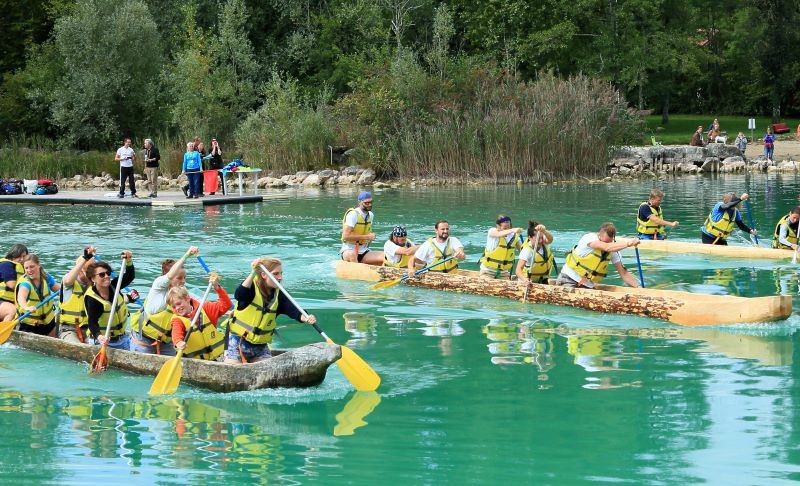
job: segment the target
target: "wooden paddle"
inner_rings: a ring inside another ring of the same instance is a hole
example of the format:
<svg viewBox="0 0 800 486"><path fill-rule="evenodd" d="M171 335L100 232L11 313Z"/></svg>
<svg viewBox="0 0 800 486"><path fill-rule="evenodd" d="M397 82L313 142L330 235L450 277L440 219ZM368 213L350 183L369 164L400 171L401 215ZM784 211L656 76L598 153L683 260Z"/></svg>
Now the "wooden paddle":
<svg viewBox="0 0 800 486"><path fill-rule="evenodd" d="M370 289L375 290L387 288L391 287L400 283L408 279L410 277L407 275L397 279L379 282L371 286ZM438 262L427 266L415 272L414 277L429 270L432 268L442 264L455 258L455 256L451 256L442 260Z"/></svg>
<svg viewBox="0 0 800 486"><path fill-rule="evenodd" d="M539 237L538 232L534 232L534 240L535 238L532 254L532 258L531 267L535 264L536 253L538 248L539 241ZM528 301L527 300L531 282L529 277L526 283L526 287L522 298L522 302Z"/></svg>
<svg viewBox="0 0 800 486"><path fill-rule="evenodd" d="M340 345L342 356L337 362L338 367L345 376L358 391L373 391L377 389L381 381L380 377L363 359L348 347L344 345ZM262 271L266 273L275 286L291 301L304 317L308 317L307 313L283 287L266 267L259 265ZM314 322L313 326L318 333L329 343L334 344L333 340L325 334L323 330Z"/></svg>
<svg viewBox="0 0 800 486"><path fill-rule="evenodd" d="M115 292L113 297L105 334L106 342L102 344L99 352L93 358L90 368L90 373L98 373L104 371L108 366L107 348L109 335L114 316L116 313L116 305L120 292L126 265L126 259L123 257L121 268L118 279Z"/></svg>
<svg viewBox="0 0 800 486"><path fill-rule="evenodd" d="M33 310L28 311L11 321L6 321L0 322L0 345L4 344L8 339L19 321L27 317L39 309L59 295L59 292L54 292L38 304L37 304Z"/></svg>
<svg viewBox="0 0 800 486"><path fill-rule="evenodd" d="M185 349L185 345L184 348L179 350L175 356L165 363L159 371L149 391L149 395L158 395L171 394L175 392L179 386L182 373L182 364L181 359ZM202 308L214 283L210 282L209 283L195 313L184 338L184 342L188 342L189 335L194 328L199 317L202 313Z"/></svg>

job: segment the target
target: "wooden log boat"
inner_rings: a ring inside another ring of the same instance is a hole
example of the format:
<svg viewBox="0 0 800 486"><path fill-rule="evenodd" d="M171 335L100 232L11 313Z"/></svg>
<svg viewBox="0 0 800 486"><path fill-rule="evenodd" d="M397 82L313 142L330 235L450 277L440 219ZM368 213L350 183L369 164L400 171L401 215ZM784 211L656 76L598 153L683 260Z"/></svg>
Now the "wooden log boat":
<svg viewBox="0 0 800 486"><path fill-rule="evenodd" d="M639 246L640 251L644 252L651 251L674 253L691 253L743 259L768 259L783 260L788 262L792 260L793 254L792 250L776 249L765 247L721 245L710 245L697 242L690 242L667 240L642 240ZM625 241L626 239L618 237L617 241ZM629 248L629 252L634 251Z"/></svg>
<svg viewBox="0 0 800 486"><path fill-rule="evenodd" d="M183 358L182 381L217 392L229 392L282 387L308 387L320 384L325 379L327 368L341 357L341 348L337 345L320 342L287 351L273 350L274 357L264 361L243 366L203 360ZM58 339L25 332L14 331L7 342L23 348L45 354L82 362L90 363L100 346L84 344L74 344ZM109 367L142 374L155 376L170 357L108 348Z"/></svg>
<svg viewBox="0 0 800 486"><path fill-rule="evenodd" d="M530 283L526 302L570 306L605 313L629 314L665 320L677 324L691 326L762 322L788 318L792 311L792 296L772 296L751 298L721 295L695 294L687 292L644 288L646 289L599 284L595 289L575 288ZM449 274L427 272L416 278L405 280L406 285L521 300L525 292L525 283L513 280L499 280L480 278L475 271L460 270ZM339 278L370 281L374 282L399 278L406 274L404 269L372 266L358 263L339 261L336 265L336 273Z"/></svg>

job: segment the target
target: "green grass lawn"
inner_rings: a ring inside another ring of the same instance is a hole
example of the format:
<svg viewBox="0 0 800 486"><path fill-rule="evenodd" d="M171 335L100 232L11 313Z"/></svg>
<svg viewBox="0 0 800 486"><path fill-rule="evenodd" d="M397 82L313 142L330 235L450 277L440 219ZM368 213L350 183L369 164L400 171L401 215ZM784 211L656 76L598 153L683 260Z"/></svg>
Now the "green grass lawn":
<svg viewBox="0 0 800 486"><path fill-rule="evenodd" d="M655 136L656 140L666 144L683 144L688 145L697 126L703 125L705 132L716 116L710 115L670 115L668 125L661 126L661 115L652 115L647 117L646 122L649 132L645 134L643 145L651 144L650 135ZM730 144L735 139L739 131L743 131L750 141L751 133L747 128L748 116L717 116L722 131L727 131ZM760 140L766 132L766 128L772 121L767 117L756 117L756 129L752 131L755 138ZM790 133L778 135L778 140L795 139L796 131L800 119L791 118L781 120L790 128Z"/></svg>

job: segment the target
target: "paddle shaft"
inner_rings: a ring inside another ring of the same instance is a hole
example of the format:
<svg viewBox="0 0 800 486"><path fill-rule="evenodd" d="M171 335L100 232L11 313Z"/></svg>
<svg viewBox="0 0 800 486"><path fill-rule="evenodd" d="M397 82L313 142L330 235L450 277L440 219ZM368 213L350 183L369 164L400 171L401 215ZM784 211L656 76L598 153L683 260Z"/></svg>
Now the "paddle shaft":
<svg viewBox="0 0 800 486"><path fill-rule="evenodd" d="M747 211L751 229L755 230L754 222L753 220L751 208L749 201L750 200L745 200L745 204ZM758 237L754 233L753 237L755 242L758 247L759 244Z"/></svg>
<svg viewBox="0 0 800 486"><path fill-rule="evenodd" d="M417 276L431 269L432 268L447 262L454 259L456 256L451 256L438 262L429 265L415 272L413 276ZM410 278L407 274L398 281L402 282Z"/></svg>
<svg viewBox="0 0 800 486"><path fill-rule="evenodd" d="M198 318L202 313L202 309L213 285L210 281L199 303L194 316L191 321L186 333L184 337L184 342L187 342L191 331L195 328ZM182 349L181 352L182 355Z"/></svg>
<svg viewBox="0 0 800 486"><path fill-rule="evenodd" d="M119 297L126 265L126 259L123 257L121 269L119 274L115 292L113 297L110 311L106 329L104 334L107 339L110 334L111 324L112 326L113 319L116 313L116 304Z"/></svg>
<svg viewBox="0 0 800 486"><path fill-rule="evenodd" d="M534 232L534 244L532 254L531 268L535 263L536 253L538 249L539 240L539 236L538 232ZM523 297L523 301L527 301L529 291L531 282L529 277L526 282L526 286Z"/></svg>
<svg viewBox="0 0 800 486"><path fill-rule="evenodd" d="M643 272L641 264L640 256L638 247L639 246L635 247L635 252L638 270L640 282L642 288L645 288L645 285L643 276Z"/></svg>

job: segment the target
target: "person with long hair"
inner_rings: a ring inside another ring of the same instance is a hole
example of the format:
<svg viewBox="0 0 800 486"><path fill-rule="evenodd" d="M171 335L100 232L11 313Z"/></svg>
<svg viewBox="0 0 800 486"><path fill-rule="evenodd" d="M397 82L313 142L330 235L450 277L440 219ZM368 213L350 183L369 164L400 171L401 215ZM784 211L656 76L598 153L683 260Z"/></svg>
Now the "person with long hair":
<svg viewBox="0 0 800 486"><path fill-rule="evenodd" d="M548 284L550 273L554 266L554 258L553 254L546 245L551 244L554 238L544 225L540 224L533 220L530 220L528 225L526 242L522 246L516 268L515 273L519 280L535 283Z"/></svg>
<svg viewBox="0 0 800 486"><path fill-rule="evenodd" d="M277 287L261 267L269 271L274 279L281 283L283 276L282 262L278 258L266 257L252 261L252 271L236 290L234 296L237 301L237 306L230 321L228 341L223 360L228 363L251 363L271 358L269 347L276 327L276 319L278 315L283 314L297 321L312 324L316 324L316 317L312 315L305 316Z"/></svg>
<svg viewBox="0 0 800 486"><path fill-rule="evenodd" d="M22 244L14 244L5 255L5 258L0 258L0 321L9 321L15 318L16 312L16 287L17 281L21 279L25 272L22 262L24 258L28 255L28 250L26 246Z"/></svg>
<svg viewBox="0 0 800 486"><path fill-rule="evenodd" d="M31 315L19 320L19 330L47 336L55 336L56 330L56 320L55 305L52 300L36 310L36 306L48 298L54 292L59 291L61 287L52 276L44 271L37 255L29 254L23 259L24 275L16 284L16 310L21 315L32 310Z"/></svg>
<svg viewBox="0 0 800 486"><path fill-rule="evenodd" d="M92 339L95 344L106 344L110 347L118 349L129 350L130 341L126 330L128 319L128 311L124 296L120 293L117 297L116 304L112 310L118 279L122 279L120 287L125 287L131 284L135 277L135 270L132 259L133 255L130 250L123 250L122 257L126 260L124 275L112 278L112 267L106 261L95 261L90 264L86 271L93 285L86 291L84 298L84 304L87 317L88 337ZM109 335L105 336L104 332L109 322L109 315L111 315L111 325Z"/></svg>

